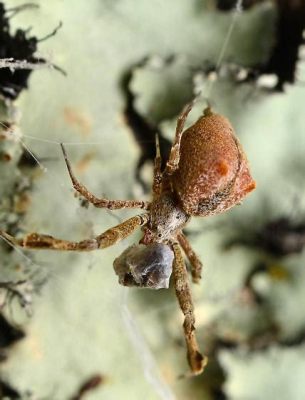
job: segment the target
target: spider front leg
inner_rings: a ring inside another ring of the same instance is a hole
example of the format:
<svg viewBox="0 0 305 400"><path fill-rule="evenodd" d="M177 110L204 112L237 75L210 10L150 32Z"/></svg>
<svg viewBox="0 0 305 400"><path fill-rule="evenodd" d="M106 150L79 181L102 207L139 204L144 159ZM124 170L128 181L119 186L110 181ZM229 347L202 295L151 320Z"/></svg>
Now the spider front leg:
<svg viewBox="0 0 305 400"><path fill-rule="evenodd" d="M136 200L111 200L104 198L98 198L94 195L82 184L78 181L74 174L65 149L62 143L61 146L67 168L73 185L74 189L78 192L87 200L96 207L101 208L107 208L112 210L114 209L133 208L148 209L150 204L149 202Z"/></svg>
<svg viewBox="0 0 305 400"><path fill-rule="evenodd" d="M186 236L185 236L182 232L178 234L178 241L183 250L191 265L191 267L192 279L194 283L199 283L199 282L201 278L202 264L199 258L192 248Z"/></svg>
<svg viewBox="0 0 305 400"><path fill-rule="evenodd" d="M186 267L183 258L182 253L177 242L172 245L174 253L173 273L175 290L179 303L181 309L185 317L183 326L187 350L188 361L193 375L199 375L207 364L208 360L206 356L201 355L195 334L195 325L194 308L192 300Z"/></svg>
<svg viewBox="0 0 305 400"><path fill-rule="evenodd" d="M53 236L34 233L29 234L23 238L17 239L3 231L0 231L0 236L11 245L25 248L34 249L65 250L63 251L88 251L106 248L115 244L129 236L139 227L146 224L148 221L148 214L135 216L108 230L92 239L82 240L84 241L75 242L54 238Z"/></svg>
<svg viewBox="0 0 305 400"><path fill-rule="evenodd" d="M185 122L189 113L193 107L194 103L194 101L192 101L185 106L179 116L177 122L175 137L175 139L173 145L172 145L169 157L166 167L165 172L167 175L171 175L175 172L178 167L179 162L180 158L180 146L182 134L184 130L184 128Z"/></svg>

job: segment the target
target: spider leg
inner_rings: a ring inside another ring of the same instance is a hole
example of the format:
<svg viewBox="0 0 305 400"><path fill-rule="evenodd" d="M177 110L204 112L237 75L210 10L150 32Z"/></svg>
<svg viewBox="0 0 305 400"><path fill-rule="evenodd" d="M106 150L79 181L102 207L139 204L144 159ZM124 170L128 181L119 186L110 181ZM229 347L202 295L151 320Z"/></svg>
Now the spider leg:
<svg viewBox="0 0 305 400"><path fill-rule="evenodd" d="M162 162L160 150L160 146L158 134L156 134L156 154L154 162L154 169L153 184L152 189L154 198L159 197L162 191L162 179L161 164Z"/></svg>
<svg viewBox="0 0 305 400"><path fill-rule="evenodd" d="M82 184L77 180L74 174L65 149L62 143L61 146L67 168L73 185L74 189L78 192L84 197L92 204L96 207L101 208L116 209L131 208L135 208L148 209L150 203L145 201L133 200L111 200L104 198L98 198L94 195Z"/></svg>
<svg viewBox="0 0 305 400"><path fill-rule="evenodd" d="M184 127L186 119L194 104L194 100L185 106L179 116L177 122L175 137L175 139L173 145L172 145L169 157L166 167L165 172L167 175L171 175L175 172L178 167L179 162L180 158L180 146L182 134L184 130Z"/></svg>
<svg viewBox="0 0 305 400"><path fill-rule="evenodd" d="M208 358L200 353L199 348L195 334L195 325L194 308L192 300L186 267L183 258L182 253L177 242L172 244L175 258L174 257L173 270L174 284L180 307L185 317L183 326L187 350L187 355L189 364L193 375L198 375L203 372L204 367L207 366Z"/></svg>
<svg viewBox="0 0 305 400"><path fill-rule="evenodd" d="M190 243L186 236L182 233L182 232L178 234L178 241L183 250L191 265L191 267L192 279L193 283L199 283L200 279L201 279L202 263L197 255L192 248Z"/></svg>
<svg viewBox="0 0 305 400"><path fill-rule="evenodd" d="M115 244L124 239L130 235L139 227L144 225L148 222L149 218L148 214L142 214L144 215L139 215L132 217L118 225L109 229L100 235L96 237L100 249L102 249L111 246Z"/></svg>
<svg viewBox="0 0 305 400"><path fill-rule="evenodd" d="M83 240L78 242L69 241L55 238L49 235L33 233L27 235L23 238L19 239L12 236L5 232L0 230L0 237L1 237L10 244L14 246L19 246L24 248L37 249L62 250L67 251L88 251L105 248L113 245L124 239L133 233L138 227L146 224L148 220L148 214L135 216L108 230L92 239Z"/></svg>

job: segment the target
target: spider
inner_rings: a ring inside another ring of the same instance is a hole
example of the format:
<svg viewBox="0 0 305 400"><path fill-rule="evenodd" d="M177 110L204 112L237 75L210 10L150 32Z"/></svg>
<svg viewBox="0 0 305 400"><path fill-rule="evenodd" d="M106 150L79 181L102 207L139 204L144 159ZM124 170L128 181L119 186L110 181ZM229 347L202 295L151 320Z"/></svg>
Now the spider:
<svg viewBox="0 0 305 400"><path fill-rule="evenodd" d="M165 167L162 171L159 143L156 138L156 153L152 189L152 201L130 200L111 200L94 196L74 175L65 148L61 145L65 161L74 189L95 207L111 209L136 208L146 211L129 219L93 238L76 242L59 239L45 234L31 233L20 239L13 237L6 232L0 231L1 236L13 245L34 249L47 249L75 251L88 251L105 248L113 245L132 234L140 226L144 234L139 245L130 246L114 263L120 283L129 286L134 285L153 288L168 287L168 283L159 284L172 273L176 295L184 317L183 327L187 351L187 356L192 375L197 375L202 372L208 361L200 352L195 333L195 323L194 310L187 270L181 247L190 263L193 282L200 282L202 264L182 230L192 216L207 216L223 212L237 204L251 191L255 188L255 183L250 175L248 163L245 155L230 123L226 118L213 112L208 105L203 114L194 125L184 131L185 121L194 104L193 100L186 105L178 117L174 141Z"/></svg>

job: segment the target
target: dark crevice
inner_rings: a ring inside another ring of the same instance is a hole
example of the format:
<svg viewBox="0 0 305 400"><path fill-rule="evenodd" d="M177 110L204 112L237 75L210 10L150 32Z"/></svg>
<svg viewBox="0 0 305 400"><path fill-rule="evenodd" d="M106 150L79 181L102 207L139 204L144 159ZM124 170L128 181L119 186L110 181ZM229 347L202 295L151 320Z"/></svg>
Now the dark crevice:
<svg viewBox="0 0 305 400"><path fill-rule="evenodd" d="M274 91L283 91L285 83L295 84L296 78L296 73L298 58L299 47L304 43L303 34L305 27L305 4L304 0L276 0L277 14L277 19L275 31L274 45L268 60L264 63L253 67L249 69L247 76L242 82L247 82L256 81L261 75L268 74L275 74L277 77L277 84L271 89ZM236 1L226 0L216 0L217 9L224 11L232 10L236 5ZM242 8L247 9L257 4L262 2L262 0L245 0Z"/></svg>
<svg viewBox="0 0 305 400"><path fill-rule="evenodd" d="M140 149L141 153L137 163L135 176L137 180L146 191L148 189L146 184L141 177L141 171L146 162L153 163L155 158L156 150L155 144L157 135L159 136L160 148L162 160L162 168L164 168L171 148L171 142L163 136L158 126L149 121L136 110L135 103L136 95L131 91L130 86L135 68L145 64L146 60L145 59L131 67L125 72L121 80L120 84L123 94L125 102L123 113L126 124L129 126L130 130Z"/></svg>
<svg viewBox="0 0 305 400"><path fill-rule="evenodd" d="M305 246L305 222L300 222L296 223L285 216L270 221L266 223L256 232L246 234L243 232L235 238L229 240L225 245L227 249L232 247L238 245L260 249L273 256L282 257L292 254L301 253Z"/></svg>
<svg viewBox="0 0 305 400"><path fill-rule="evenodd" d="M3 398L11 400L16 400L21 399L21 395L12 387L6 382L0 380L0 399L4 399Z"/></svg>
<svg viewBox="0 0 305 400"><path fill-rule="evenodd" d="M11 345L15 342L23 338L24 338L25 335L23 331L11 325L7 320L1 313L0 315L0 349L5 348Z"/></svg>
<svg viewBox="0 0 305 400"><path fill-rule="evenodd" d="M34 36L28 36L28 30L18 29L13 35L10 31L10 19L7 14L4 4L0 1L0 58L10 58L16 61L26 61L33 64L37 64L46 63L45 59L36 57L37 46L39 42L52 36L56 33L56 29L49 35L42 39L38 39ZM13 70L10 68L0 68L0 93L6 98L15 100L22 91L28 87L28 80L32 72L30 69L21 69ZM54 65L55 69L62 71L58 67Z"/></svg>

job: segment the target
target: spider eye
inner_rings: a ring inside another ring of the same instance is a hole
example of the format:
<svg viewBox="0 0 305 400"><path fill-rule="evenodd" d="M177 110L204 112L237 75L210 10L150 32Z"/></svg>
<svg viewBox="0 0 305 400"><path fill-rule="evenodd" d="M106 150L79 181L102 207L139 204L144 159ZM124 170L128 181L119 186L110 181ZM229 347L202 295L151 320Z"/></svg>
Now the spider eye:
<svg viewBox="0 0 305 400"><path fill-rule="evenodd" d="M157 236L159 237L157 238L161 238L162 236L162 234L160 232Z"/></svg>

